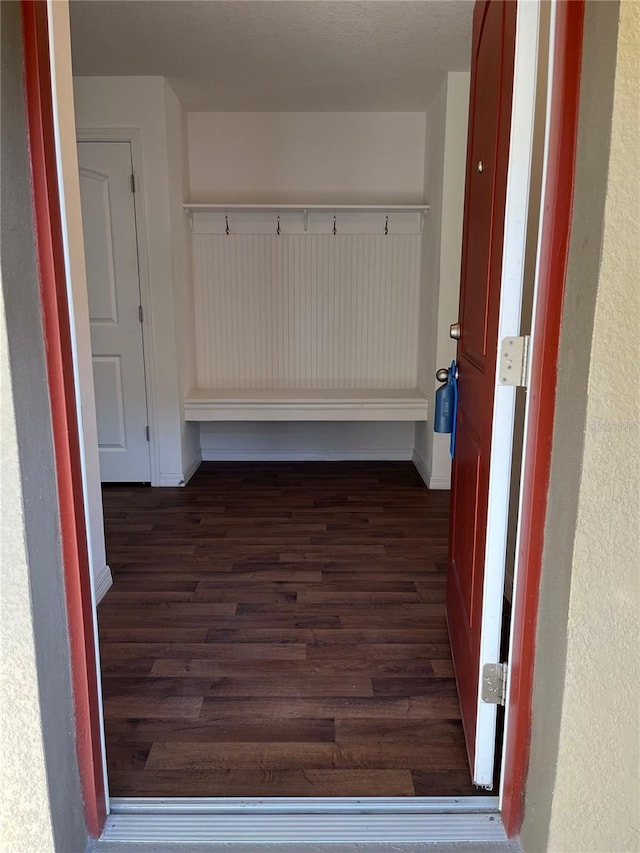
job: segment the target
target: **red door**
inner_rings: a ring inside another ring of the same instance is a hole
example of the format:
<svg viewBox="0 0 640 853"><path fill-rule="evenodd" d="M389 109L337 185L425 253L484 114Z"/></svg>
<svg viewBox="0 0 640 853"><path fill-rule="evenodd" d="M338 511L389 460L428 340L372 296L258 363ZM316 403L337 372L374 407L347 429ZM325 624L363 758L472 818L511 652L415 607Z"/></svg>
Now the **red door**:
<svg viewBox="0 0 640 853"><path fill-rule="evenodd" d="M470 764L475 782L490 787L493 761L493 742L490 747L490 769L479 772L477 758L478 692L491 448L500 297L516 29L516 2L492 0L476 3L473 22L472 62L459 323L461 336L458 343L459 400L455 457L452 472L452 504L447 605L447 617Z"/></svg>

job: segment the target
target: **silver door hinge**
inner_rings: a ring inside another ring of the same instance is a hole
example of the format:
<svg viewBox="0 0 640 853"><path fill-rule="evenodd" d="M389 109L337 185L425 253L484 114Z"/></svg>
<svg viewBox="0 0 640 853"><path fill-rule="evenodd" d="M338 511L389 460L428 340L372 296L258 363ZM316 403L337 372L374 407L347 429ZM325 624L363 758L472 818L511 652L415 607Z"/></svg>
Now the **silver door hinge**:
<svg viewBox="0 0 640 853"><path fill-rule="evenodd" d="M506 699L507 675L507 663L499 663L495 664L484 664L482 671L481 697L483 702L491 704L505 705Z"/></svg>
<svg viewBox="0 0 640 853"><path fill-rule="evenodd" d="M148 425L147 425L145 429L146 437L146 439L149 443L150 439L150 429Z"/></svg>
<svg viewBox="0 0 640 853"><path fill-rule="evenodd" d="M501 342L499 357L499 384L507 386L528 387L529 357L529 336L520 336L518 337L505 337Z"/></svg>
<svg viewBox="0 0 640 853"><path fill-rule="evenodd" d="M130 182L131 192L134 193L136 192L136 182L134 173L131 173L130 178Z"/></svg>
<svg viewBox="0 0 640 853"><path fill-rule="evenodd" d="M143 313L143 309L142 305L139 305L138 316L139 314L139 322L142 323L143 323L144 316Z"/></svg>

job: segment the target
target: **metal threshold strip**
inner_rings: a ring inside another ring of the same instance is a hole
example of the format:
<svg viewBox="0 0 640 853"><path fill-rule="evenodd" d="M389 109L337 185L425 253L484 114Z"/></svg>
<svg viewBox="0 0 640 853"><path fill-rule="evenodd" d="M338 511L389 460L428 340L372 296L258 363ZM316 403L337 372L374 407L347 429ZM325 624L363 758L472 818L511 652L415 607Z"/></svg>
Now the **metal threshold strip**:
<svg viewBox="0 0 640 853"><path fill-rule="evenodd" d="M111 799L111 811L101 838L102 842L155 843L249 843L258 844L347 843L491 842L505 844L506 836L498 809L498 797L414 798L117 798Z"/></svg>

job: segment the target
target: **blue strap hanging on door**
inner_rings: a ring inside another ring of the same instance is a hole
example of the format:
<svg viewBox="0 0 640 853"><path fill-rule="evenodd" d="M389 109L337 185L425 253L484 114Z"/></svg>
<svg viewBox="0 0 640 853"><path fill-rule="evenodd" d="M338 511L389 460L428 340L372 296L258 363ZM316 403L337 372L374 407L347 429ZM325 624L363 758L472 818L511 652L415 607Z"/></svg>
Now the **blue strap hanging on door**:
<svg viewBox="0 0 640 853"><path fill-rule="evenodd" d="M450 454L454 458L456 437L456 420L458 400L457 365L454 359L447 373L447 378L443 385L437 391L435 397L434 431L440 433L451 433Z"/></svg>
<svg viewBox="0 0 640 853"><path fill-rule="evenodd" d="M450 381L453 387L453 393L454 397L453 402L453 420L451 432L450 447L450 456L453 460L455 453L457 422L458 394L457 365L455 359L451 364L449 371L450 377Z"/></svg>

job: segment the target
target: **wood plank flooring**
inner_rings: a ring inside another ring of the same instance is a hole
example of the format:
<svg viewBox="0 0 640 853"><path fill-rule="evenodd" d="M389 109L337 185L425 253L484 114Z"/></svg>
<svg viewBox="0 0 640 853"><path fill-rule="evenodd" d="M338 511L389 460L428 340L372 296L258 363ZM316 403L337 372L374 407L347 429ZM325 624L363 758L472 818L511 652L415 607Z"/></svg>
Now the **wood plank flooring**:
<svg viewBox="0 0 640 853"><path fill-rule="evenodd" d="M448 528L448 493L426 491L411 463L204 463L185 489L113 486L103 489L108 555L115 582L98 609L110 789L113 796L449 796L479 793L471 786L445 622L445 568Z"/></svg>

